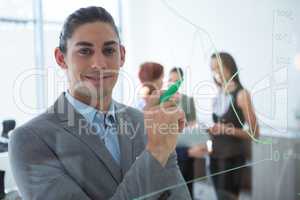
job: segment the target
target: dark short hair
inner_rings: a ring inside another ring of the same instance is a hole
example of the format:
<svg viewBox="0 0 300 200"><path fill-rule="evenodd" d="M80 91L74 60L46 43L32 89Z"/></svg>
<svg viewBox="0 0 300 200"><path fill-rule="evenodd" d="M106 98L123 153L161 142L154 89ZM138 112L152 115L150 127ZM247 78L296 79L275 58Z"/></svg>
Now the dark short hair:
<svg viewBox="0 0 300 200"><path fill-rule="evenodd" d="M67 51L67 40L72 37L73 34L76 29L77 28L82 25L87 23L98 22L96 21L107 23L111 25L117 35L118 39L120 40L119 34L113 18L109 12L107 11L102 7L90 6L92 7L81 8L69 15L64 23L59 39L59 49L64 53L68 52Z"/></svg>
<svg viewBox="0 0 300 200"><path fill-rule="evenodd" d="M171 73L178 73L179 72L178 76L179 75L180 75L180 79L183 79L183 74L184 76L182 68L178 67L175 67L171 69L170 72Z"/></svg>

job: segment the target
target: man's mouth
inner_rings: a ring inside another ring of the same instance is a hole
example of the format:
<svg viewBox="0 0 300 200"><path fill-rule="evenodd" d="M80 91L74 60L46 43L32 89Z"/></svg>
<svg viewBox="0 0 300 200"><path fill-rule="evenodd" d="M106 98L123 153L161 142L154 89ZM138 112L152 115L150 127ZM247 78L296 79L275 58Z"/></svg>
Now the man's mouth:
<svg viewBox="0 0 300 200"><path fill-rule="evenodd" d="M83 75L84 78L88 80L95 81L107 80L108 79L113 77L113 75L111 74L98 74L96 75L93 74L89 75Z"/></svg>

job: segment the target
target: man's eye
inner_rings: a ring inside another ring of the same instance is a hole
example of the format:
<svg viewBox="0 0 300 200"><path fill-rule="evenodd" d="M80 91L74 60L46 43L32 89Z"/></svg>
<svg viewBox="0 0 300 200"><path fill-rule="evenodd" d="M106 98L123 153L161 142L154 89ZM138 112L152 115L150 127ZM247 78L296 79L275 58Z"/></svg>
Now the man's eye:
<svg viewBox="0 0 300 200"><path fill-rule="evenodd" d="M80 49L79 52L81 55L89 55L93 52L91 50L87 48L82 48L84 49Z"/></svg>
<svg viewBox="0 0 300 200"><path fill-rule="evenodd" d="M112 55L117 51L113 48L106 48L103 50L103 54L108 56Z"/></svg>

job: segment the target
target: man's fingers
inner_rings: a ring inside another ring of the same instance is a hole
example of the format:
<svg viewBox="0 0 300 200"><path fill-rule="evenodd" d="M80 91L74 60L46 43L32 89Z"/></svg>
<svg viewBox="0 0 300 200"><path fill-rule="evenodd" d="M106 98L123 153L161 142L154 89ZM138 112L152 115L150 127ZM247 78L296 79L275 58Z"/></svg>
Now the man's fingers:
<svg viewBox="0 0 300 200"><path fill-rule="evenodd" d="M162 104L160 104L161 108L166 109L172 108L174 108L172 107L177 108L177 105L175 101L167 101Z"/></svg>
<svg viewBox="0 0 300 200"><path fill-rule="evenodd" d="M170 100L175 102L178 103L180 102L181 98L180 92L179 94L178 92L174 94L170 99Z"/></svg>
<svg viewBox="0 0 300 200"><path fill-rule="evenodd" d="M160 101L160 96L166 91L160 90L154 90L152 93L145 98L146 104L144 110L154 109L158 109L158 107L165 109L170 107L177 106L180 96L179 94L175 95L172 97L167 101L161 104L160 105L159 99Z"/></svg>
<svg viewBox="0 0 300 200"><path fill-rule="evenodd" d="M167 102L162 103L164 104L160 104L149 106L145 107L144 111L147 112L147 111L152 112L162 111L166 113L168 113L174 110L178 109L177 104L175 102L171 101L167 101Z"/></svg>
<svg viewBox="0 0 300 200"><path fill-rule="evenodd" d="M185 119L179 119L178 123L179 127L179 132L181 133L186 125L186 123Z"/></svg>
<svg viewBox="0 0 300 200"><path fill-rule="evenodd" d="M161 94L162 96L163 91L159 90L154 90L152 93L145 98L146 103L145 110L155 106L159 105L159 101Z"/></svg>
<svg viewBox="0 0 300 200"><path fill-rule="evenodd" d="M186 118L184 111L181 109L179 109L178 112L179 119L185 120Z"/></svg>

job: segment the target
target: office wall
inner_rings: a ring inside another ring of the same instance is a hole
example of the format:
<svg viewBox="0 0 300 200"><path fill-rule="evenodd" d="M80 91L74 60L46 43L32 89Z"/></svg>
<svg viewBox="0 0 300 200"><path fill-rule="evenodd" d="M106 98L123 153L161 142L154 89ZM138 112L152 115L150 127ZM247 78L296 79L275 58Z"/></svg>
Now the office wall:
<svg viewBox="0 0 300 200"><path fill-rule="evenodd" d="M295 54L300 52L300 29L297 25L300 21L300 2L296 0L262 0L258 1L248 0L243 1L233 0L224 1L212 0L189 0L185 1L177 0L150 0L133 0L123 8L128 15L123 26L131 31L125 36L128 47L127 52L129 59L124 69L132 75L131 79L135 84L139 83L136 76L139 63L150 60L161 62L168 70L174 66L180 66L184 68L186 73L186 81L182 91L195 97L198 109L198 119L205 121L210 121L211 103L211 98L216 91L212 83L209 65L209 58L215 47L219 50L227 51L234 56L239 67L241 80L245 87L250 90L261 125L273 127L284 133L288 127L296 129L299 123L295 118L295 110L299 109L300 96L296 85L300 80L300 69L296 69L294 62Z"/></svg>

